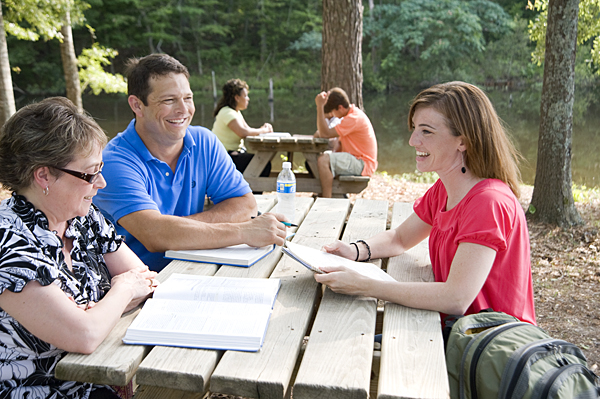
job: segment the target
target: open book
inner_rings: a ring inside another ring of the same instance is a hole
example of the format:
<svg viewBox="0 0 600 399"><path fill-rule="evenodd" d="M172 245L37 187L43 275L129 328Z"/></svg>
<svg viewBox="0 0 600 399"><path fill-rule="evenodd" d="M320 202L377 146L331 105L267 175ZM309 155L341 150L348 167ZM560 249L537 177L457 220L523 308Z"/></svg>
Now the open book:
<svg viewBox="0 0 600 399"><path fill-rule="evenodd" d="M288 132L271 132L269 133L263 133L258 135L258 137L275 138L282 138L291 137L291 134Z"/></svg>
<svg viewBox="0 0 600 399"><path fill-rule="evenodd" d="M291 242L286 242L286 247L282 248L282 251L309 269L317 273L325 273L319 268L323 266L344 266L357 272L363 275L377 280L386 281L397 281L384 271L372 264L353 261L339 256Z"/></svg>
<svg viewBox="0 0 600 399"><path fill-rule="evenodd" d="M252 265L273 251L276 245L270 245L263 247L252 247L245 244L240 244L227 247L214 249L192 250L169 250L165 252L165 257L175 259L225 265L248 267Z"/></svg>
<svg viewBox="0 0 600 399"><path fill-rule="evenodd" d="M173 273L165 283L159 285L152 298L148 299L140 312L127 330L123 342L127 344L157 345L229 350L258 351L262 345L272 310L280 285L280 279L237 278L191 275Z"/></svg>

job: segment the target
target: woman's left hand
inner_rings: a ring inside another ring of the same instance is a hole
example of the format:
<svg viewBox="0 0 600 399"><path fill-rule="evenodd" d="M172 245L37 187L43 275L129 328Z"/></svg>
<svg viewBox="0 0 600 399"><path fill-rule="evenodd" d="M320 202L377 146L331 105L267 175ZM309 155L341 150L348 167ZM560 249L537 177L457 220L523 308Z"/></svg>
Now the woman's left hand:
<svg viewBox="0 0 600 399"><path fill-rule="evenodd" d="M373 280L343 266L330 266L326 267L320 267L326 274L319 274L315 273L315 280L318 282L326 285L335 292L348 295L367 295L367 287Z"/></svg>

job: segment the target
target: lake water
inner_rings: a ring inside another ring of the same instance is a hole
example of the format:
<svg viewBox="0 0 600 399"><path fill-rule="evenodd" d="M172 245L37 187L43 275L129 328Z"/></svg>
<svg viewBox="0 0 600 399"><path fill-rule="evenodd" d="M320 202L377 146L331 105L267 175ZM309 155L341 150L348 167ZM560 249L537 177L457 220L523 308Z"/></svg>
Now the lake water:
<svg viewBox="0 0 600 399"><path fill-rule="evenodd" d="M374 126L378 143L379 171L387 171L390 175L415 172L415 150L408 145L410 134L407 125L407 117L410 101L419 90L409 92L371 95L366 94L364 98L364 108ZM488 91L491 100L510 131L517 147L526 160L521 167L523 181L528 184L534 184L539 123L540 93L535 91ZM275 131L285 131L294 134L313 134L316 129L314 98L317 92L275 92L274 101L269 103L266 91L251 91L249 108L242 113L250 126L257 127L266 122L272 123ZM572 173L574 184L600 188L600 105L593 103L593 93L577 95L574 111ZM84 96L84 106L97 120L110 137L123 130L133 117L125 95ZM212 114L214 103L211 92L196 92L195 96L196 112L192 123L211 128L213 123ZM21 106L33 99L21 99L16 106Z"/></svg>

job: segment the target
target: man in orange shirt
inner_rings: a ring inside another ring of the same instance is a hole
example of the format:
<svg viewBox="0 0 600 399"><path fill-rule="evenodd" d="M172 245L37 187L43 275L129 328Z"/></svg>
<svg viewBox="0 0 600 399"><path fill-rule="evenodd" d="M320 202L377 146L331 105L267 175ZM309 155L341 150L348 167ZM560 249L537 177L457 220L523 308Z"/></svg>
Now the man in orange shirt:
<svg viewBox="0 0 600 399"><path fill-rule="evenodd" d="M373 127L365 113L354 105L350 103L346 92L340 88L334 88L327 92L321 92L316 96L315 101L317 108L317 131L314 137L329 138L339 138L339 143L334 152L321 154L318 159L318 168L322 190L322 197L330 198L332 194L333 179L336 175L365 176L371 176L377 168L377 144ZM325 116L328 112L335 117L342 119L341 123L330 129Z"/></svg>

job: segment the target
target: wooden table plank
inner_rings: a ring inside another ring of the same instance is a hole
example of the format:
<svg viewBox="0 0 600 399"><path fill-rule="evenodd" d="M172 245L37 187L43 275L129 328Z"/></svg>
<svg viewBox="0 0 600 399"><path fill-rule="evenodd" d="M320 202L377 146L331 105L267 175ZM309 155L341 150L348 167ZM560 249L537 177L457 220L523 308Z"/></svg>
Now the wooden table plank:
<svg viewBox="0 0 600 399"><path fill-rule="evenodd" d="M280 278L282 283L267 332L264 344L260 351L252 353L228 351L220 361L211 378L210 391L247 397L266 399L274 398L281 399L288 393L290 381L303 340L309 326L314 307L320 292L311 271L285 255L279 262L271 278ZM327 199L319 198L315 203L296 233L293 242L317 248L339 237L349 208L349 201L345 199Z"/></svg>
<svg viewBox="0 0 600 399"><path fill-rule="evenodd" d="M126 345L122 343L122 339L127 329L139 311L138 309L122 317L109 335L92 354L88 355L69 353L56 365L56 377L60 379L83 382L89 382L121 386L127 385L132 378L140 364L153 347L137 345ZM217 265L181 261L177 260L171 262L158 276L159 281L163 282L173 273L181 273L205 275L214 275L218 269ZM273 206L276 200L275 196L269 195L265 196L255 196L259 210L263 212L269 211Z"/></svg>
<svg viewBox="0 0 600 399"><path fill-rule="evenodd" d="M138 309L122 317L109 335L92 354L88 355L69 353L56 365L56 378L66 380L123 386L128 384L135 373L139 365L152 347L139 345L126 345L122 343L123 336L140 309ZM208 275L213 275L219 267L206 264L201 267L197 267L189 262L173 261L165 268L158 278L162 282L172 273L182 273Z"/></svg>
<svg viewBox="0 0 600 399"><path fill-rule="evenodd" d="M255 153L259 151L264 151L266 152L274 150L278 152L322 152L328 149L329 143L329 139L319 138L314 138L308 135L303 137L279 138L251 137L244 138L244 144L250 153Z"/></svg>
<svg viewBox="0 0 600 399"><path fill-rule="evenodd" d="M293 399L334 398L368 398L373 354L374 333L377 310L377 299L337 294L327 288L315 319L304 356L293 387ZM388 202L384 201L357 199L345 229L342 241L349 242L368 238L386 229ZM373 262L380 267L382 261Z"/></svg>
<svg viewBox="0 0 600 399"><path fill-rule="evenodd" d="M140 365L136 377L137 383L141 385L148 385L187 391L202 392L207 391L209 378L222 355L223 351L160 346L156 346ZM214 275L226 277L241 277L268 278L281 257L281 247L277 247L273 252L249 268L230 266L222 266ZM296 219L293 223L300 224L315 200L310 197L297 197L296 202Z"/></svg>
<svg viewBox="0 0 600 399"><path fill-rule="evenodd" d="M200 393L191 392L179 390L174 390L165 388L161 388L149 386L140 386L135 393L135 399L203 399L204 395Z"/></svg>
<svg viewBox="0 0 600 399"><path fill-rule="evenodd" d="M379 382L377 399L408 398L449 398L449 389L441 330L440 313L410 308L387 302L384 310L383 333ZM400 281L434 281L429 255L428 242L424 241L404 254L390 259L388 263L388 273ZM392 228L398 225L412 213L412 203L395 203L393 213Z"/></svg>

